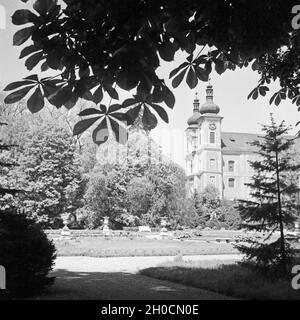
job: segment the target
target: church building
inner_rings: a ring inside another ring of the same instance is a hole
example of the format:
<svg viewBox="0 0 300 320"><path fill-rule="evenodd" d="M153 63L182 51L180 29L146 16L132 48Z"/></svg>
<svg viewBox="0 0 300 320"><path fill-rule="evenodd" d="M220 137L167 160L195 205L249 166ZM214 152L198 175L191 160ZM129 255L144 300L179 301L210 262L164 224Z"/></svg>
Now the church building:
<svg viewBox="0 0 300 320"><path fill-rule="evenodd" d="M229 132L222 132L222 118L219 106L213 101L213 87L209 84L206 90L206 102L200 106L199 100L196 94L193 106L193 114L188 120L188 127L186 131L186 171L188 178L188 188L191 193L195 190L201 192L207 185L214 185L219 191L221 198L230 200L239 199L249 199L250 189L244 184L249 183L254 172L250 166L249 161L257 160L259 155L255 154L256 148L248 143L259 139L261 135L257 134ZM295 147L300 153L300 138L295 141ZM300 174L299 176L299 186L300 184Z"/></svg>

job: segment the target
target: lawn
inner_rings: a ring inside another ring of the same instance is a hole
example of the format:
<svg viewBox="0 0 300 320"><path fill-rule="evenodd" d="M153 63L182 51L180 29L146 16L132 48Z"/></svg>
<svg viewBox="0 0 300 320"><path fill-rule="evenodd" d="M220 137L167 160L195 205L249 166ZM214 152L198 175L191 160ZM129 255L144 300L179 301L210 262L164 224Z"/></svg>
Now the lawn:
<svg viewBox="0 0 300 320"><path fill-rule="evenodd" d="M63 241L55 241L58 256L79 256L102 257L129 256L166 256L187 255L220 254L227 254L238 253L238 251L233 248L232 244L226 243L202 243L189 241L167 240L162 240L148 239L143 237L139 238L119 238L86 238Z"/></svg>
<svg viewBox="0 0 300 320"><path fill-rule="evenodd" d="M173 239L149 239L143 234L136 232L126 232L114 231L111 237L104 238L101 230L72 230L71 240L59 240L60 236L60 230L48 231L48 236L55 241L58 256L80 256L103 257L128 256L165 256L188 255L223 254L235 254L239 252L234 247L234 243L226 243L223 239L235 239L245 234L241 231L223 230L219 230L201 231L201 235L193 236L193 231L185 232L187 231L179 232L180 236L188 234L190 238L175 239L175 235L173 233ZM152 237L159 236L159 232L146 235Z"/></svg>
<svg viewBox="0 0 300 320"><path fill-rule="evenodd" d="M291 286L291 280L282 279L270 280L265 277L237 264L215 264L215 262L208 263L187 261L178 261L164 264L162 266L145 269L140 272L143 275L158 279L165 280L190 286L209 290L217 293L221 293L230 296L243 299L259 300L280 299L295 299L300 300L300 290L294 290Z"/></svg>

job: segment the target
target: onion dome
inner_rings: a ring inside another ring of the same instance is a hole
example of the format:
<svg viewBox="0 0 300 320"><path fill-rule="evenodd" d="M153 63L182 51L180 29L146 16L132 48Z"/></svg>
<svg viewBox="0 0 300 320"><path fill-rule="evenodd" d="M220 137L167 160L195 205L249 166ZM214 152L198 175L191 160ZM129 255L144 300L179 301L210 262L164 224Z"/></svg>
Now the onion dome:
<svg viewBox="0 0 300 320"><path fill-rule="evenodd" d="M193 111L193 115L189 118L187 122L189 126L193 125L197 125L198 121L201 115L199 111L199 109L200 103L198 98L198 94L196 92L196 94L193 105L194 106Z"/></svg>
<svg viewBox="0 0 300 320"><path fill-rule="evenodd" d="M206 98L206 102L201 106L200 111L201 114L218 114L220 110L219 106L214 103L213 100L213 89L212 85L209 84L207 87L206 92L207 93Z"/></svg>

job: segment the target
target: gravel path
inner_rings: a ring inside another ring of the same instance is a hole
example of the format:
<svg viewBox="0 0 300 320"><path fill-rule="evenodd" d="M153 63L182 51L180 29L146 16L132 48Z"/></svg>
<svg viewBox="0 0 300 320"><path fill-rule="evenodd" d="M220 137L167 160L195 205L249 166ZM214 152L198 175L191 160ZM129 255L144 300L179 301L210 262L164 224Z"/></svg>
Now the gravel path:
<svg viewBox="0 0 300 320"><path fill-rule="evenodd" d="M186 300L204 300L209 299L218 300L229 299L228 297L204 290L173 283L150 278L137 274L138 270L159 265L164 262L173 261L174 257L161 257L139 257L103 258L81 257L58 257L56 263L53 274L56 278L55 285L49 289L47 293L37 299L46 300L74 300L78 299L93 300L119 300L123 299L136 300L177 300L181 299ZM240 255L208 255L204 256L188 256L183 258L188 260L203 261L214 261L218 264L227 260L240 260Z"/></svg>

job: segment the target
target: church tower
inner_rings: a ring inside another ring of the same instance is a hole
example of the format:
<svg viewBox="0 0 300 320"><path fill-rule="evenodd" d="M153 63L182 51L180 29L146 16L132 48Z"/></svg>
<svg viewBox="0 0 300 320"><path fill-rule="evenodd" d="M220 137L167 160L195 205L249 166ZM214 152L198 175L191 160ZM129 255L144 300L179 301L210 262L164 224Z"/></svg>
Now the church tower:
<svg viewBox="0 0 300 320"><path fill-rule="evenodd" d="M187 152L186 157L186 170L188 177L188 188L190 192L196 191L201 192L207 185L212 185L218 189L221 198L223 198L223 187L222 170L223 166L222 162L221 141L221 123L223 118L219 114L220 110L219 106L214 103L213 98L213 87L209 84L206 90L206 102L199 108L200 104L197 95L194 101L194 107L193 114L188 120L188 127L186 130L186 138L187 144L186 148Z"/></svg>

